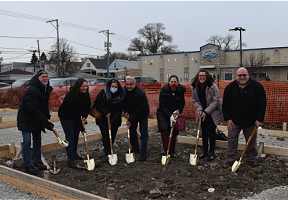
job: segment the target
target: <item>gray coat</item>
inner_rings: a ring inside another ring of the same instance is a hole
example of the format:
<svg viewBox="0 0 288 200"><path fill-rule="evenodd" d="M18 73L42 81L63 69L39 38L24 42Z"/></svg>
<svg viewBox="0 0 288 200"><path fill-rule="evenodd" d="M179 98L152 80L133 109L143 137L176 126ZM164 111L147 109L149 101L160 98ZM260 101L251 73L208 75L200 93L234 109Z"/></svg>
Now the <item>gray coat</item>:
<svg viewBox="0 0 288 200"><path fill-rule="evenodd" d="M207 84L206 91L206 97L207 107L205 110L205 112L211 116L215 125L217 126L219 124L224 120L222 110L222 101L220 97L219 90L217 86L214 82L214 80L209 80L211 84ZM198 94L197 89L194 83L194 77L191 81L192 89L192 101L196 109L196 120L197 124L199 120L198 112L203 110L201 103L198 97Z"/></svg>

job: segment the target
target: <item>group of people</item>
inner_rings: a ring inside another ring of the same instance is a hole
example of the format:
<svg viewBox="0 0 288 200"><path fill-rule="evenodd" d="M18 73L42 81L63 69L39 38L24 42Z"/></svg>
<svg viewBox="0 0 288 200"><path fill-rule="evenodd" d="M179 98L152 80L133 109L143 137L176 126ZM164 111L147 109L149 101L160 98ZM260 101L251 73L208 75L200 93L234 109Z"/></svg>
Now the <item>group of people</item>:
<svg viewBox="0 0 288 200"><path fill-rule="evenodd" d="M258 82L250 78L246 68L241 67L237 70L236 79L227 86L224 91L223 102L220 96L219 90L214 80L207 70L201 69L191 81L192 91L192 101L196 110L196 120L198 124L201 119L203 150L199 158L211 161L215 159L215 130L217 125L223 122L223 120L227 121L228 139L228 149L226 165L231 167L237 158L238 135L242 129L246 140L248 140L255 125L260 127L264 119L266 107L266 95L263 86ZM104 148L105 160L108 161L108 157L111 153L109 134L109 124L111 128L112 142L113 144L119 127L122 123L122 112L126 120L126 124L130 131L131 139L132 153L140 153L139 161L145 161L147 152L148 128L149 104L144 90L137 86L134 77L127 76L124 88L117 79L110 79L97 95L93 104L102 114L100 119L95 120L100 129ZM18 129L23 133L23 159L26 173L34 173L47 167L41 161L41 131L52 130L54 126L50 121L48 105L49 96L52 90L46 71L40 69L31 80L30 86L25 93L19 107L17 119ZM70 88L58 110L58 115L66 137L69 144L66 149L68 159L67 163L70 168L77 168L74 160L84 160L77 153L77 146L80 131L83 135L86 129L82 122L86 122L91 106L88 83L85 79L79 78ZM161 134L163 148L162 155L167 153L169 137L172 125L183 111L185 104L185 96L186 88L180 84L177 75L171 75L167 84L161 88L159 99L159 105L157 112L158 130ZM251 166L256 167L257 145L257 132L246 152L247 160ZM173 130L169 152L172 158L179 157L175 153L176 138L180 131ZM33 150L34 166L32 165L30 157L31 133L33 137ZM139 143L137 129L139 123L140 131L141 149Z"/></svg>

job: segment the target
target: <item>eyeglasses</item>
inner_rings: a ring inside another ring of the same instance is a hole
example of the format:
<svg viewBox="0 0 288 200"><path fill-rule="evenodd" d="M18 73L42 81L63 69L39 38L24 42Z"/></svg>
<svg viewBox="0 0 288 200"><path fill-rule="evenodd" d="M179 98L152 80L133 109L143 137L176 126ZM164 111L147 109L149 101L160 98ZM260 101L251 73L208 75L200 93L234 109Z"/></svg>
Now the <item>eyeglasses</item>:
<svg viewBox="0 0 288 200"><path fill-rule="evenodd" d="M240 77L242 76L245 77L249 74L240 74L236 76Z"/></svg>

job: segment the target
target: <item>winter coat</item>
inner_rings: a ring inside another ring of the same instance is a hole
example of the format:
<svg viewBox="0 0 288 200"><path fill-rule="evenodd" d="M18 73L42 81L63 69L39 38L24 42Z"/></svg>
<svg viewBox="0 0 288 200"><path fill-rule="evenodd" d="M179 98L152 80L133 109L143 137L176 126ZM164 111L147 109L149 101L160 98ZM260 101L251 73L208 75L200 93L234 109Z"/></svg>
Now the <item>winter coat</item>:
<svg viewBox="0 0 288 200"><path fill-rule="evenodd" d="M168 130L170 126L170 118L174 111L179 110L180 115L182 113L185 105L185 101L184 94L186 92L186 88L180 84L178 84L178 86L175 92L173 92L169 86L167 82L161 89L159 97L159 106L157 110L158 131L164 130Z"/></svg>
<svg viewBox="0 0 288 200"><path fill-rule="evenodd" d="M110 119L111 126L116 127L117 125L117 127L121 126L122 121L121 116L124 106L124 98L120 101L116 103L113 103L112 100L107 100L107 97L106 92L110 92L111 91L106 91L104 94L104 89L102 89L98 94L96 98L95 99L94 104L98 110L102 113L102 115L100 119L96 119L96 124L100 126L108 125L108 121L106 117L107 114L111 112ZM114 95L115 94L112 94L112 99ZM118 94L116 93L116 95L120 95ZM124 93L124 88L123 91Z"/></svg>
<svg viewBox="0 0 288 200"><path fill-rule="evenodd" d="M130 123L134 123L138 122L146 117L148 117L150 113L150 110L146 94L144 90L136 85L134 89L133 90L129 92L126 87L127 86L124 87L126 92L125 98L124 101L124 112L129 114L129 121Z"/></svg>
<svg viewBox="0 0 288 200"><path fill-rule="evenodd" d="M243 88L242 95L239 86L238 81L236 80L232 82L226 87L224 91L223 102L223 108L224 120L228 120L232 119L233 123L243 128L253 126L257 120L263 123L266 109L266 94L264 89L262 85L257 81L250 78L247 83L247 85Z"/></svg>
<svg viewBox="0 0 288 200"><path fill-rule="evenodd" d="M49 101L49 97L53 89L48 82L47 86L40 82L37 76L33 76L30 81L30 85L26 91L23 96L18 110L17 117L17 126L19 130L24 132L41 131L41 130L45 132L44 125L50 118L48 102Z"/></svg>
<svg viewBox="0 0 288 200"><path fill-rule="evenodd" d="M211 116L213 121L216 126L222 122L224 118L223 119L222 106L222 101L220 97L219 90L217 86L214 82L214 80L212 77L208 82L207 80L206 92L205 90L207 108L206 106L205 110L203 110L203 108L198 96L198 88L196 87L194 77L191 81L192 91L192 101L196 110L196 123L198 123L199 119L198 113L199 111L203 111L207 114Z"/></svg>
<svg viewBox="0 0 288 200"><path fill-rule="evenodd" d="M74 122L75 125L81 132L85 130L82 123L82 118L87 118L88 115L90 111L91 106L91 102L89 92L88 94L80 93L79 92L78 97L74 95L70 87L70 91L66 94L64 99L58 110L58 115L60 119L70 120Z"/></svg>

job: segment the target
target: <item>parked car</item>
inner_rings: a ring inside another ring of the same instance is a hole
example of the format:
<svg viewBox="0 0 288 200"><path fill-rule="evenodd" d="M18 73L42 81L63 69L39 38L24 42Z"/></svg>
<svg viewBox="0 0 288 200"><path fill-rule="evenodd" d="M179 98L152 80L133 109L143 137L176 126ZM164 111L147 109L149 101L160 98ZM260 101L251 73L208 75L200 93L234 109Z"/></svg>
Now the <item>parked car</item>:
<svg viewBox="0 0 288 200"><path fill-rule="evenodd" d="M91 81L90 84L104 84L110 80L112 79L109 78L100 78L94 81Z"/></svg>
<svg viewBox="0 0 288 200"><path fill-rule="evenodd" d="M140 76L142 77L138 76L136 78L135 76L136 83L155 83L158 81L153 78L154 77L146 76Z"/></svg>
<svg viewBox="0 0 288 200"><path fill-rule="evenodd" d="M10 86L10 84L2 82L0 82L0 87L3 87Z"/></svg>
<svg viewBox="0 0 288 200"><path fill-rule="evenodd" d="M61 86L69 84L71 85L76 82L77 78L51 78L50 80L49 78L50 86L52 86L54 89L54 86Z"/></svg>

